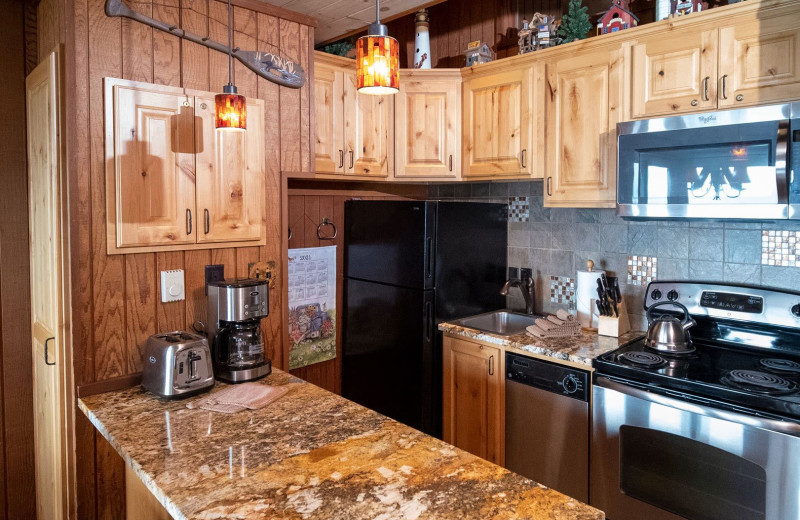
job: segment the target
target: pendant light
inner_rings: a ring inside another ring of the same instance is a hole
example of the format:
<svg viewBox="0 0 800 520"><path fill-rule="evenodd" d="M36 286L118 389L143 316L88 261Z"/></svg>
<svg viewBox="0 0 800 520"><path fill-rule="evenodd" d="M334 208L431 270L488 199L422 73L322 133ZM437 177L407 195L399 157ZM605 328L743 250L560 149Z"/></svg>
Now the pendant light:
<svg viewBox="0 0 800 520"><path fill-rule="evenodd" d="M228 65L229 79L228 84L223 86L223 93L215 95L215 128L222 130L246 130L246 100L244 96L238 94L236 86L232 82L232 28L231 5L230 0L228 0L227 6L228 14Z"/></svg>
<svg viewBox="0 0 800 520"><path fill-rule="evenodd" d="M396 39L388 35L388 28L380 22L380 0L376 0L376 21L368 26L367 35L359 38L356 44L357 76L357 88L360 93L376 95L393 94L399 92L399 45Z"/></svg>

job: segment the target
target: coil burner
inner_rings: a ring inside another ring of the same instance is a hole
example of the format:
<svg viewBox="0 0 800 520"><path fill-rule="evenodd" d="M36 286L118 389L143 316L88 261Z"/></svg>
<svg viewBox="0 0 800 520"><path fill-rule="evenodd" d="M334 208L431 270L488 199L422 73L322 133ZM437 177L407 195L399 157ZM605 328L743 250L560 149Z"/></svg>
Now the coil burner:
<svg viewBox="0 0 800 520"><path fill-rule="evenodd" d="M793 393L797 391L799 385L773 374L754 370L732 370L722 377L723 383L740 389L770 395L781 395Z"/></svg>
<svg viewBox="0 0 800 520"><path fill-rule="evenodd" d="M635 366L646 368L659 368L666 365L667 361L660 356L649 352L631 351L620 354L618 358L621 362Z"/></svg>
<svg viewBox="0 0 800 520"><path fill-rule="evenodd" d="M794 361L774 358L767 358L759 360L759 362L762 367L770 371L778 373L787 374L800 375L800 364Z"/></svg>

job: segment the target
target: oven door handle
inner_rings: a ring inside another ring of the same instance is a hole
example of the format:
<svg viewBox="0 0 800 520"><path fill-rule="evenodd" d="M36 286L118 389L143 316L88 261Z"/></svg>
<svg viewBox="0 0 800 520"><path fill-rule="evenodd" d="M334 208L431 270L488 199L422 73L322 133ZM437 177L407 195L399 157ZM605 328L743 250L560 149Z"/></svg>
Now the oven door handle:
<svg viewBox="0 0 800 520"><path fill-rule="evenodd" d="M601 376L596 376L595 385L600 387L618 392L632 397L688 412L709 417L728 421L744 425L787 434L800 438L800 425L789 421L784 421L751 415L712 407L700 403L701 399L686 396L687 401L659 394L642 389Z"/></svg>

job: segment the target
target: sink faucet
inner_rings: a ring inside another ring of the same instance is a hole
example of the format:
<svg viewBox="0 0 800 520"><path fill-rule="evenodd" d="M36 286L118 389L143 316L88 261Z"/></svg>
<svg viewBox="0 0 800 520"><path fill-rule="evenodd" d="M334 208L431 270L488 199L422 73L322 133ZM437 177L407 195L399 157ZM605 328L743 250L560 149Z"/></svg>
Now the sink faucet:
<svg viewBox="0 0 800 520"><path fill-rule="evenodd" d="M523 278L519 279L511 278L507 280L500 291L500 294L506 296L508 293L510 287L515 287L519 289L523 296L525 303L525 313L529 315L534 315L535 297L535 285L532 276L523 274Z"/></svg>

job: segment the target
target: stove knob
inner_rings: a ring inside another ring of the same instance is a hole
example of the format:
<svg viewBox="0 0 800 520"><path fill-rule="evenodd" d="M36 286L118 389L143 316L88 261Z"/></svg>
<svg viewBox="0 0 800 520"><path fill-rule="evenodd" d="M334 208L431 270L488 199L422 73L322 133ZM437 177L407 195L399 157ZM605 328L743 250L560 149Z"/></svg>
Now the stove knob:
<svg viewBox="0 0 800 520"><path fill-rule="evenodd" d="M566 394L571 394L575 393L578 389L579 384L577 378L571 374L564 377L562 381L562 385Z"/></svg>
<svg viewBox="0 0 800 520"><path fill-rule="evenodd" d="M800 317L800 303L795 305L791 308L791 310L792 314L797 317Z"/></svg>
<svg viewBox="0 0 800 520"><path fill-rule="evenodd" d="M673 301L677 300L679 296L677 292L673 289L674 290L670 290L667 294L667 297L669 301Z"/></svg>
<svg viewBox="0 0 800 520"><path fill-rule="evenodd" d="M651 293L650 295L653 300L660 300L662 297L662 292L658 289L654 289Z"/></svg>

